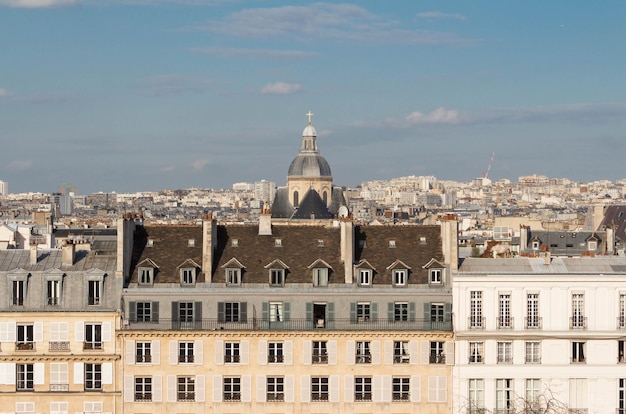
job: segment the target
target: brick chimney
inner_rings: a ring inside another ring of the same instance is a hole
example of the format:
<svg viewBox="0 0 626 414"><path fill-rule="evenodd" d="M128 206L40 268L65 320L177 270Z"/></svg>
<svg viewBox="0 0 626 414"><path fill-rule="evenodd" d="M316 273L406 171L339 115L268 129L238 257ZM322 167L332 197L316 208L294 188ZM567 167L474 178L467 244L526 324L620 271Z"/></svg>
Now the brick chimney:
<svg viewBox="0 0 626 414"><path fill-rule="evenodd" d="M38 245L34 244L30 246L30 264L36 264L38 260L38 253L37 246Z"/></svg>
<svg viewBox="0 0 626 414"><path fill-rule="evenodd" d="M205 280L208 284L212 282L212 278L214 254L215 249L217 246L217 221L210 215L204 215L202 223L203 238L202 245L202 270L205 276Z"/></svg>
<svg viewBox="0 0 626 414"><path fill-rule="evenodd" d="M271 214L271 210L265 207L259 216L259 230L258 235L272 235Z"/></svg>
<svg viewBox="0 0 626 414"><path fill-rule="evenodd" d="M62 264L70 266L74 264L75 250L75 246L74 242L70 240L66 240L63 246L62 247Z"/></svg>
<svg viewBox="0 0 626 414"><path fill-rule="evenodd" d="M341 260L343 261L345 270L344 280L346 284L353 284L354 270L355 244L354 225L352 221L348 219L341 219L340 224L340 238Z"/></svg>

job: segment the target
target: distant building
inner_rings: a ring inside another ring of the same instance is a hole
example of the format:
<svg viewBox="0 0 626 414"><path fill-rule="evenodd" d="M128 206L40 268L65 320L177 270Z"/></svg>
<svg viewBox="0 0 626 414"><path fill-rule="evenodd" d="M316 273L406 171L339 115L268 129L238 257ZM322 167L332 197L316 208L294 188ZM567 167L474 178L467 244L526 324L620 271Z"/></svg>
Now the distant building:
<svg viewBox="0 0 626 414"><path fill-rule="evenodd" d="M9 194L8 183L9 182L1 181L0 182L0 195L7 195Z"/></svg>

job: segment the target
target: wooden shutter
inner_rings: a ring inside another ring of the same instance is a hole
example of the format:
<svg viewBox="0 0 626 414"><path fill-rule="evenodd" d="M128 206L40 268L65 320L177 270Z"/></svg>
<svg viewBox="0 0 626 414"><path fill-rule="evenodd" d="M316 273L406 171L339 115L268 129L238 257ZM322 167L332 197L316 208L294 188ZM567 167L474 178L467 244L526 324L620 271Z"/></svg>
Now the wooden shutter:
<svg viewBox="0 0 626 414"><path fill-rule="evenodd" d="M375 322L376 320L377 322L378 314L378 303L374 302L370 304L371 312L371 320Z"/></svg>
<svg viewBox="0 0 626 414"><path fill-rule="evenodd" d="M355 365L356 358L355 353L356 348L356 344L354 340L350 340L346 341L346 360L348 365Z"/></svg>
<svg viewBox="0 0 626 414"><path fill-rule="evenodd" d="M37 385L41 385L45 383L44 363L34 363L34 384Z"/></svg>
<svg viewBox="0 0 626 414"><path fill-rule="evenodd" d="M84 322L75 322L75 338L76 342L84 342L84 334L85 334L84 330L85 330L84 326Z"/></svg>
<svg viewBox="0 0 626 414"><path fill-rule="evenodd" d="M345 402L354 402L354 376L350 375L346 375L345 377L344 375L344 398Z"/></svg>
<svg viewBox="0 0 626 414"><path fill-rule="evenodd" d="M419 376L411 376L410 379L410 401L413 402L420 402L421 400L421 377Z"/></svg>
<svg viewBox="0 0 626 414"><path fill-rule="evenodd" d="M357 322L357 314L356 310L357 304L353 302L351 303L350 304L350 323L354 324L355 323Z"/></svg>
<svg viewBox="0 0 626 414"><path fill-rule="evenodd" d="M179 302L175 301L174 300L171 304L171 318L172 322L178 322L179 320Z"/></svg>
<svg viewBox="0 0 626 414"><path fill-rule="evenodd" d="M154 340L151 342L152 364L157 365L161 364L160 363L160 340Z"/></svg>
<svg viewBox="0 0 626 414"><path fill-rule="evenodd" d="M247 323L247 302L241 302L240 305L240 317L239 321L243 323Z"/></svg>
<svg viewBox="0 0 626 414"><path fill-rule="evenodd" d="M155 402L162 402L162 392L163 394L162 385L162 376L160 375L156 375L152 377L152 401Z"/></svg>
<svg viewBox="0 0 626 414"><path fill-rule="evenodd" d="M419 360L418 356L419 354L419 342L416 340L413 340L409 341L409 361L411 365L417 365Z"/></svg>
<svg viewBox="0 0 626 414"><path fill-rule="evenodd" d="M131 375L124 375L124 402L133 402L134 400L134 377Z"/></svg>
<svg viewBox="0 0 626 414"><path fill-rule="evenodd" d="M137 302L133 301L131 302L129 302L129 318L131 322L136 322L137 320Z"/></svg>
<svg viewBox="0 0 626 414"><path fill-rule="evenodd" d="M283 345L284 347L284 363L287 365L292 365L293 363L293 341L289 340L285 340Z"/></svg>
<svg viewBox="0 0 626 414"><path fill-rule="evenodd" d="M111 342L112 338L112 327L111 322L103 322L101 326L102 332L101 330L102 337L102 341L105 342Z"/></svg>
<svg viewBox="0 0 626 414"><path fill-rule="evenodd" d="M327 341L327 348L329 365L336 365L337 363L337 341L335 340L331 340ZM354 361L354 358L351 359Z"/></svg>
<svg viewBox="0 0 626 414"><path fill-rule="evenodd" d="M256 388L257 394L256 398L257 402L266 402L266 380L265 376L258 375L257 377L256 375Z"/></svg>
<svg viewBox="0 0 626 414"><path fill-rule="evenodd" d="M198 340L194 341L194 363L197 365L203 365L203 340Z"/></svg>
<svg viewBox="0 0 626 414"><path fill-rule="evenodd" d="M135 345L135 341L130 339L126 341L126 361L128 365L134 365L135 361L135 350L136 352Z"/></svg>
<svg viewBox="0 0 626 414"><path fill-rule="evenodd" d="M34 341L37 342L43 342L43 322L35 322L34 325Z"/></svg>
<svg viewBox="0 0 626 414"><path fill-rule="evenodd" d="M303 365L311 365L312 363L312 341L310 340L304 340L303 344L302 361Z"/></svg>
<svg viewBox="0 0 626 414"><path fill-rule="evenodd" d="M376 341L371 341L371 350L372 364L375 365L379 365L381 360L380 356L381 352L381 344L379 340L374 340Z"/></svg>
<svg viewBox="0 0 626 414"><path fill-rule="evenodd" d="M224 363L224 341L220 339L214 341L215 351L215 355L216 359L215 361L216 365L223 365Z"/></svg>
<svg viewBox="0 0 626 414"><path fill-rule="evenodd" d="M80 362L75 362L74 365L74 384L83 384L84 382L84 363Z"/></svg>
<svg viewBox="0 0 626 414"><path fill-rule="evenodd" d="M393 363L394 349L394 342L391 340L385 340L383 350L384 348L384 355L383 360L385 365L392 365Z"/></svg>
<svg viewBox="0 0 626 414"><path fill-rule="evenodd" d="M244 340L240 341L240 360L242 365L246 365L249 364L249 341L247 340Z"/></svg>
<svg viewBox="0 0 626 414"><path fill-rule="evenodd" d="M283 320L285 321L289 321L290 319L290 303L288 302L284 302L283 305Z"/></svg>
<svg viewBox="0 0 626 414"><path fill-rule="evenodd" d="M301 389L301 401L304 402L310 402L311 400L311 381L310 376L309 376L304 375L300 377Z"/></svg>
<svg viewBox="0 0 626 414"><path fill-rule="evenodd" d="M223 397L222 392L222 377L219 375L213 375L213 402L222 402Z"/></svg>
<svg viewBox="0 0 626 414"><path fill-rule="evenodd" d="M107 362L102 364L102 383L108 385L113 384L113 365L111 362Z"/></svg>
<svg viewBox="0 0 626 414"><path fill-rule="evenodd" d="M262 321L269 321L269 302L263 302L262 305Z"/></svg>
<svg viewBox="0 0 626 414"><path fill-rule="evenodd" d="M151 303L151 321L154 323L158 323L159 321L159 302L157 301Z"/></svg>
<svg viewBox="0 0 626 414"><path fill-rule="evenodd" d="M176 402L177 398L177 391L176 376L174 375L168 375L167 378L167 401L170 402Z"/></svg>
<svg viewBox="0 0 626 414"><path fill-rule="evenodd" d="M174 340L170 340L169 343L169 361L170 365L177 365L178 363L178 342Z"/></svg>
<svg viewBox="0 0 626 414"><path fill-rule="evenodd" d="M417 315L416 314L416 306L415 302L409 302L409 321L411 322L415 322L416 320Z"/></svg>
<svg viewBox="0 0 626 414"><path fill-rule="evenodd" d="M249 375L243 375L241 378L241 394L242 402L251 402L251 376Z"/></svg>
<svg viewBox="0 0 626 414"><path fill-rule="evenodd" d="M266 340L260 340L258 344L258 361L259 365L267 365L268 357L267 358L268 348L268 341Z"/></svg>
<svg viewBox="0 0 626 414"><path fill-rule="evenodd" d="M446 341L445 344L445 355L446 365L454 365L455 356L454 353L454 341Z"/></svg>
<svg viewBox="0 0 626 414"><path fill-rule="evenodd" d="M205 384L205 376L203 375L197 375L195 378L195 389L196 395L195 395L197 403L198 402L205 402L206 387Z"/></svg>
<svg viewBox="0 0 626 414"><path fill-rule="evenodd" d="M388 309L387 316L388 322L393 322L395 319L395 306L394 302L388 302Z"/></svg>

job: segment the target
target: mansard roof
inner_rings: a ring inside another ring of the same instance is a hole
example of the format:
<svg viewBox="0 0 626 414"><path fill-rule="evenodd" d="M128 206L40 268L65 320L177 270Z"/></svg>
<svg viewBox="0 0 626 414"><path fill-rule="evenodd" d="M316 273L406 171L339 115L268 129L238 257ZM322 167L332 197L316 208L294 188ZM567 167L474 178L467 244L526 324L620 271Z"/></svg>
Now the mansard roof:
<svg viewBox="0 0 626 414"><path fill-rule="evenodd" d="M62 264L62 253L61 249L37 250L37 263L31 263L30 254L30 250L14 249L8 250L0 250L0 272L7 272L20 268L30 273L35 272L43 272L50 269L62 269L63 273L72 272L84 272L90 269L95 268L101 269L108 274L114 274L116 267L116 257L109 255L100 255L95 251L76 250L73 265L66 265Z"/></svg>

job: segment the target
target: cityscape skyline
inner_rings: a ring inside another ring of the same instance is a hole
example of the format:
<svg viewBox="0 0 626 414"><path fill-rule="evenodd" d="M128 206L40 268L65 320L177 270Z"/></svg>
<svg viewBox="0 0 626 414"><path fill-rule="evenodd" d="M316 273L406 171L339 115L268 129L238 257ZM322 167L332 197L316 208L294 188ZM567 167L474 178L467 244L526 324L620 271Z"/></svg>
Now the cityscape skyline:
<svg viewBox="0 0 626 414"><path fill-rule="evenodd" d="M135 192L172 188L226 188L235 183L266 179L281 184L286 180L286 164L298 151L307 111L312 111L321 154L330 161L335 184L353 187L364 181L406 176L435 176L442 180L468 181L481 176L496 153L490 175L493 180L536 174L576 181L615 180L626 177L618 170L626 144L624 129L626 106L620 86L626 82L625 62L618 52L626 31L622 24L626 5L612 1L602 8L590 3L473 4L400 1L386 4L370 1L338 4L305 2L260 1L106 0L0 0L0 54L6 57L0 79L0 179L10 184L11 192L54 192L62 182L74 183L83 194L101 191Z"/></svg>

